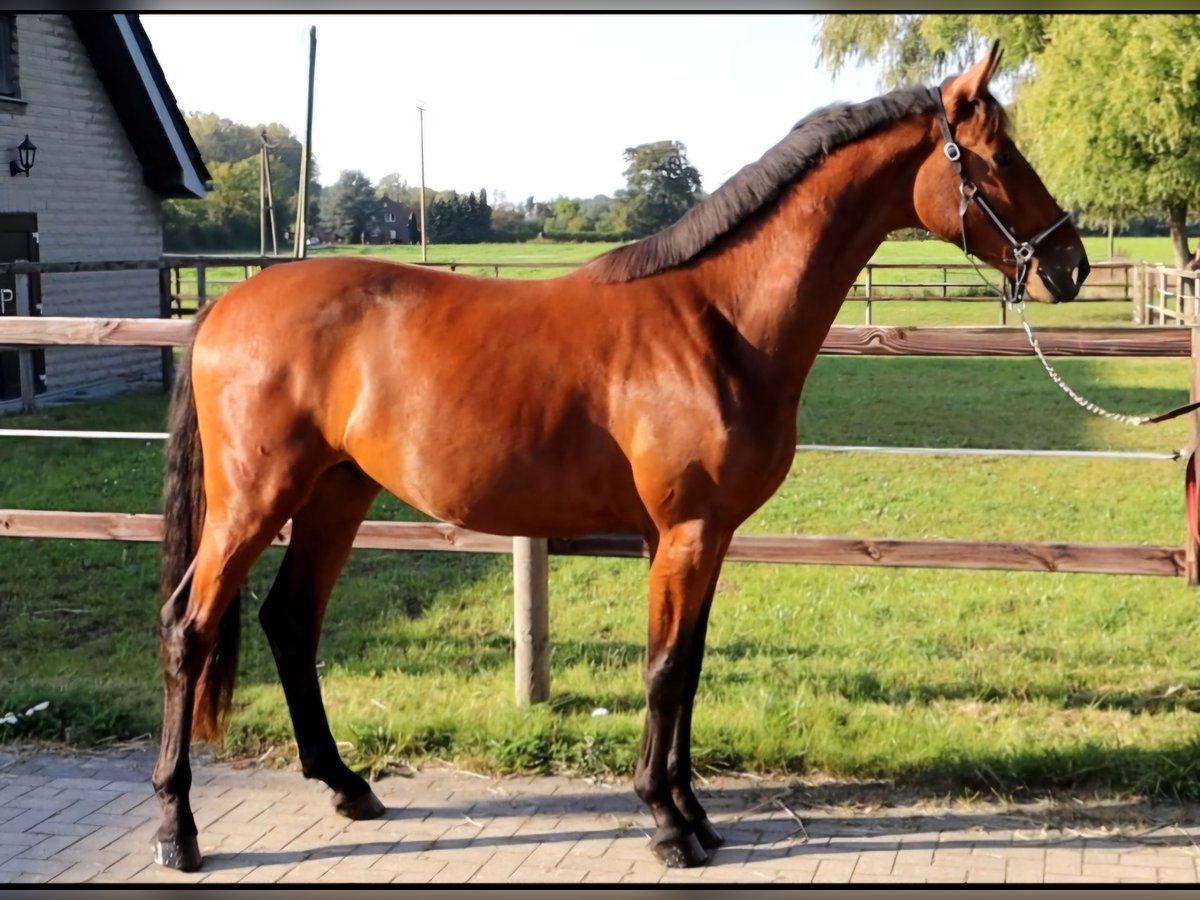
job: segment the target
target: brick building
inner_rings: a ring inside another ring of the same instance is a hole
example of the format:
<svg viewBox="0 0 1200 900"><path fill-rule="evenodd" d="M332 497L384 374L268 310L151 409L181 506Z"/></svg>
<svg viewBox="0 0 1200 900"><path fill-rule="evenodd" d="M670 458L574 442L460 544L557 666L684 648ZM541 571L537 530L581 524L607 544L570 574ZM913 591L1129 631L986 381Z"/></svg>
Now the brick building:
<svg viewBox="0 0 1200 900"><path fill-rule="evenodd" d="M211 186L211 180L136 14L0 14L0 167L0 261L27 259L46 261L156 260L162 253L162 199L169 197L202 197ZM50 315L154 317L158 315L158 284L156 271L50 274L33 281L41 296L32 313ZM138 382L161 378L158 349L54 347L37 356L38 391L58 395L101 382ZM0 409L20 393L15 353L0 353ZM0 315L18 314L13 275L0 276ZM37 148L31 170L8 174L25 137Z"/></svg>

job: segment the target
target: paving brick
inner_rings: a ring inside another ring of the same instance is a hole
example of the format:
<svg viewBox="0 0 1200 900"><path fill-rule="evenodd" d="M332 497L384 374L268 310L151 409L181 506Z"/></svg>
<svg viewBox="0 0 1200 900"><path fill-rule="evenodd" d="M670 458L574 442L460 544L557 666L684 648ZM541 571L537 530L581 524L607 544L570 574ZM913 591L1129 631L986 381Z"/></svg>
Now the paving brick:
<svg viewBox="0 0 1200 900"><path fill-rule="evenodd" d="M332 867L332 861L325 859L309 859L300 862L279 879L279 883L307 883L314 882Z"/></svg>
<svg viewBox="0 0 1200 900"><path fill-rule="evenodd" d="M32 808L0 824L0 843L14 843L6 839L10 837L18 837L25 834L31 827L41 823L55 814L59 807L51 808Z"/></svg>
<svg viewBox="0 0 1200 900"><path fill-rule="evenodd" d="M618 879L619 883L652 884L658 884L667 870L659 863L635 863Z"/></svg>
<svg viewBox="0 0 1200 900"><path fill-rule="evenodd" d="M1157 869L1149 867L1115 864L1096 864L1085 858L1082 875L1091 877L1096 880L1109 881L1122 881L1128 879L1153 882L1157 880Z"/></svg>
<svg viewBox="0 0 1200 900"><path fill-rule="evenodd" d="M0 881L12 879L15 875L26 874L37 874L53 877L68 869L72 863L51 859L39 859L17 856L0 863Z"/></svg>
<svg viewBox="0 0 1200 900"><path fill-rule="evenodd" d="M855 874L890 874L898 856L896 851L872 851L859 854L857 858L857 863L854 870Z"/></svg>
<svg viewBox="0 0 1200 900"><path fill-rule="evenodd" d="M47 859L55 856L80 840L79 836L73 835L51 835L45 837L38 843L23 850L20 855L32 859Z"/></svg>
<svg viewBox="0 0 1200 900"><path fill-rule="evenodd" d="M1082 873L1082 864L1084 856L1082 848L1069 849L1053 848L1046 848L1044 870L1047 877L1051 875L1077 875Z"/></svg>
<svg viewBox="0 0 1200 900"><path fill-rule="evenodd" d="M1182 855L1177 852L1153 851L1140 850L1121 854L1119 865L1127 865L1187 869L1195 872L1195 858L1188 855Z"/></svg>
<svg viewBox="0 0 1200 900"><path fill-rule="evenodd" d="M1005 877L1005 883L1042 883L1044 879L1044 861L1025 858L1008 859L1006 864Z"/></svg>
<svg viewBox="0 0 1200 900"><path fill-rule="evenodd" d="M90 881L98 876L103 870L103 865L99 863L79 862L73 864L64 871L50 879L50 883L69 884L81 884Z"/></svg>
<svg viewBox="0 0 1200 900"><path fill-rule="evenodd" d="M967 870L967 883L1003 884L1005 880L1005 870L1002 868L998 869L992 868L976 868Z"/></svg>
<svg viewBox="0 0 1200 900"><path fill-rule="evenodd" d="M812 877L812 883L843 883L849 880L855 868L856 859L834 859L826 858L821 860Z"/></svg>
<svg viewBox="0 0 1200 900"><path fill-rule="evenodd" d="M56 786L61 790L76 792L96 791L106 787L112 782L102 779L74 777L62 777L55 779Z"/></svg>
<svg viewBox="0 0 1200 900"><path fill-rule="evenodd" d="M1195 871L1181 868L1157 868L1157 881L1160 883L1197 883L1200 879L1198 879Z"/></svg>
<svg viewBox="0 0 1200 900"><path fill-rule="evenodd" d="M119 860L105 867L102 875L119 880L131 880L140 873L146 870L152 865L156 865L153 860L153 851L147 847L139 852L129 853Z"/></svg>
<svg viewBox="0 0 1200 900"><path fill-rule="evenodd" d="M428 883L464 883L470 881L479 868L479 864L469 861L460 861L456 859L448 862L438 873L430 877Z"/></svg>
<svg viewBox="0 0 1200 900"><path fill-rule="evenodd" d="M295 868L296 862L288 862L256 866L249 871L240 879L239 883L246 884L271 884L278 883Z"/></svg>
<svg viewBox="0 0 1200 900"><path fill-rule="evenodd" d="M898 875L871 873L858 873L857 871L850 877L850 883L880 883L911 884L910 880Z"/></svg>

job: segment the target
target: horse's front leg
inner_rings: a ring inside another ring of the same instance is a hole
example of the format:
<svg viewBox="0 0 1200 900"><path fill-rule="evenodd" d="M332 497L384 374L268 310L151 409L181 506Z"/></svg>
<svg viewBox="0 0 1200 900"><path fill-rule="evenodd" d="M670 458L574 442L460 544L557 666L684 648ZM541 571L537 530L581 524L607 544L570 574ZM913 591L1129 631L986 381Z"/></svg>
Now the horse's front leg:
<svg viewBox="0 0 1200 900"><path fill-rule="evenodd" d="M696 641L703 639L705 612L711 600L711 587L729 539L701 520L693 520L661 531L650 569L649 633L645 672L647 707L643 744L635 776L635 790L654 816L657 828L651 842L654 853L670 867L702 866L709 858L696 832L695 810L682 810L675 801L677 778L672 776L671 762L685 760L690 781L690 749L686 747L691 717L681 720L685 703L695 691L692 676ZM682 720L684 744L675 744Z"/></svg>
<svg viewBox="0 0 1200 900"><path fill-rule="evenodd" d="M690 746L694 703L700 678L709 616L722 562L729 543L727 538L719 550L718 559L710 578L693 636L683 697L674 732L672 744L668 757L668 776L671 782L673 799L676 806L691 826L701 846L707 850L715 849L724 843L723 837L713 827L692 788L693 770Z"/></svg>

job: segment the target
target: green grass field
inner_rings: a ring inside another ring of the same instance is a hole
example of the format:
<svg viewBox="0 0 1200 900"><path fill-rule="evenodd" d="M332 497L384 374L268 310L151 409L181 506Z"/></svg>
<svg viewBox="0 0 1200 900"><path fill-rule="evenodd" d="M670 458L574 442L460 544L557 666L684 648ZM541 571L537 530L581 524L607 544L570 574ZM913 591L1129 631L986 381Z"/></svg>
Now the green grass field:
<svg viewBox="0 0 1200 900"><path fill-rule="evenodd" d="M889 779L930 793L1084 788L1200 799L1200 669L1196 662L1196 592L1176 579L729 563L718 588L696 716L695 757L699 772L730 770ZM332 725L346 758L367 771L439 758L494 771L630 772L639 746L643 705L641 667L646 630L644 561L555 557L551 564L552 700L547 705L518 709L513 699L510 560L492 555L355 551L335 594L321 646L321 678ZM1180 545L1183 539L1182 466L1171 462L1044 459L968 459L801 453L778 494L745 525L746 532ZM35 738L89 745L158 731L161 692L154 647L156 545L11 539L0 540L0 717L48 700L49 708L0 727L0 741ZM1187 442L1186 423L1132 429L1088 415L1065 399L1032 359L821 358L814 369L798 413L802 443L1083 449L1174 450ZM148 512L159 510L162 458L157 442L7 439L0 486L3 507ZM246 639L228 753L285 761L295 758L285 704L255 614L282 554L274 549L256 567L247 585ZM1187 399L1188 367L1184 360L1068 360L1058 366L1075 387L1106 407L1136 413L1161 410ZM166 400L157 392L6 418L4 427L162 430ZM1128 321L1125 303L1032 306L1031 319L1044 325ZM933 325L995 319L992 305L893 303L887 310ZM597 253L595 245L549 245L536 262ZM375 518L422 518L392 498L380 499ZM535 245L504 245L512 260ZM921 247L909 243L885 247L889 254Z"/></svg>

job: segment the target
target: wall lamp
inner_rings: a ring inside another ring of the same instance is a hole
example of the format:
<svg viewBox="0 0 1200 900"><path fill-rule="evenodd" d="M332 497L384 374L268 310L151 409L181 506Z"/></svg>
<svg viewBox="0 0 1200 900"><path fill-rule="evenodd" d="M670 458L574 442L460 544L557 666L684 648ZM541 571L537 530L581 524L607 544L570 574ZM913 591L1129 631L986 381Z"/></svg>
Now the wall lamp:
<svg viewBox="0 0 1200 900"><path fill-rule="evenodd" d="M27 133L24 139L16 148L18 159L10 161L10 175L15 176L23 172L27 178L33 166L37 148L30 140Z"/></svg>

